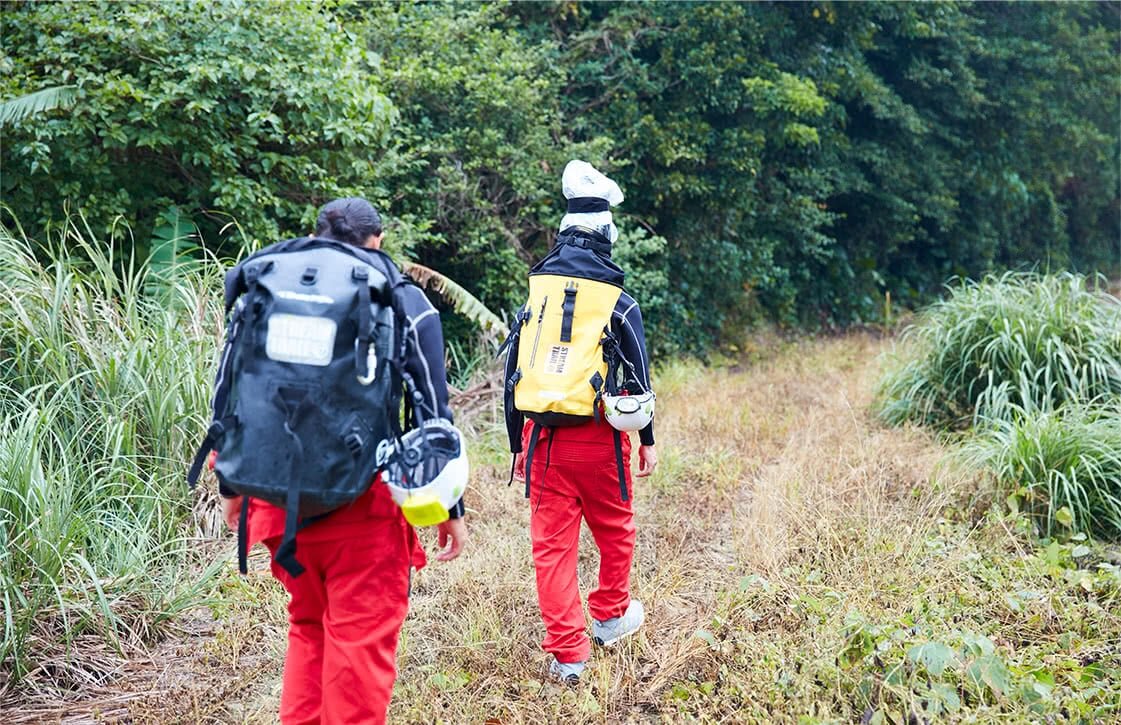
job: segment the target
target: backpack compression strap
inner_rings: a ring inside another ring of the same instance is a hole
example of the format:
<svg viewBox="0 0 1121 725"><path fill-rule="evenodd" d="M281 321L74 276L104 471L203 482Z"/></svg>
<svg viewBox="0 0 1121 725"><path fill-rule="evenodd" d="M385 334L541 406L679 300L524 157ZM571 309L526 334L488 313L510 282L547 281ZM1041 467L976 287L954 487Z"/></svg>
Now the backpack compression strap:
<svg viewBox="0 0 1121 725"><path fill-rule="evenodd" d="M361 285L357 293L357 304L358 326L355 354L356 373L360 380L372 380L373 371L368 371L368 360L371 341L371 328L369 273L365 267L355 267L352 272L353 278Z"/></svg>
<svg viewBox="0 0 1121 725"><path fill-rule="evenodd" d="M623 463L621 435L620 431L612 427L616 455L617 471L622 502L628 501L629 497L626 482L626 471Z"/></svg>
<svg viewBox="0 0 1121 725"><path fill-rule="evenodd" d="M247 553L248 549L247 530L248 512L250 505L250 499L247 497L242 497L242 502L239 516L237 536L238 556L238 566L239 572L243 575L247 575Z"/></svg>
<svg viewBox="0 0 1121 725"><path fill-rule="evenodd" d="M236 424L237 420L236 416L229 416L220 420L216 420L209 427L206 435L200 445L187 475L187 480L189 488L193 489L196 485L207 457L221 436L225 433L226 429Z"/></svg>
<svg viewBox="0 0 1121 725"><path fill-rule="evenodd" d="M526 455L525 466L525 497L528 499L530 495L530 481L533 457L536 449L541 428L541 424L535 421L531 429L530 435L530 439Z"/></svg>
<svg viewBox="0 0 1121 725"><path fill-rule="evenodd" d="M584 248L610 256L612 248L612 244L602 235L588 230L588 235L575 235L562 233L556 240L557 245L567 245ZM592 233L599 239L591 238ZM582 232L586 231L582 228L578 228Z"/></svg>

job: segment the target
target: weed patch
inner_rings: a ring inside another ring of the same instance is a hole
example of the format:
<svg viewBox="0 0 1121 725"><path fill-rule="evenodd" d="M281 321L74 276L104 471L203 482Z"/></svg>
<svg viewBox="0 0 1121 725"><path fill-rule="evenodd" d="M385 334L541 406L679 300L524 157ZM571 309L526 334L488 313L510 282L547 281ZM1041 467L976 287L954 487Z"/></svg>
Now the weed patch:
<svg viewBox="0 0 1121 725"><path fill-rule="evenodd" d="M979 412L1013 414L1015 410L1050 411L1069 401L1087 402L1121 394L1121 303L1100 289L1100 279L1090 291L1086 277L1070 274L1043 276L1008 273L950 287L947 298L928 307L904 333L902 350L889 360L889 369L879 384L876 406L882 419L889 424L917 423L945 430L965 429L973 424ZM994 405L994 401L1009 401L1013 406Z"/></svg>

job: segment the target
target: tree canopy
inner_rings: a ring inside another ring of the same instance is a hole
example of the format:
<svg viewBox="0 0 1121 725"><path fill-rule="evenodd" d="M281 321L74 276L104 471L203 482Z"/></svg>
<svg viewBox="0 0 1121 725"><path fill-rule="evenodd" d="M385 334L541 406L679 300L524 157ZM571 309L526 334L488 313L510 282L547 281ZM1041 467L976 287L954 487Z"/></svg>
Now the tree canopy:
<svg viewBox="0 0 1121 725"><path fill-rule="evenodd" d="M617 178L628 198L614 211L623 236L616 249L660 349L706 350L732 323L764 315L788 324L844 325L877 317L886 291L906 303L930 298L948 278L1019 266L1117 273L1121 263L1121 12L1117 3L576 3L456 4L268 3L243 0L218 3L6 3L0 96L11 99L54 88L73 88L4 124L0 189L9 214L36 235L69 209L82 211L96 230L127 220L141 250L172 207L200 227L205 244L232 254L244 240L264 241L308 231L318 204L340 194L363 194L384 209L396 250L450 276L495 309L507 311L522 300L526 267L546 251L564 208L558 177L568 158L585 158ZM233 219L245 236L218 234Z"/></svg>

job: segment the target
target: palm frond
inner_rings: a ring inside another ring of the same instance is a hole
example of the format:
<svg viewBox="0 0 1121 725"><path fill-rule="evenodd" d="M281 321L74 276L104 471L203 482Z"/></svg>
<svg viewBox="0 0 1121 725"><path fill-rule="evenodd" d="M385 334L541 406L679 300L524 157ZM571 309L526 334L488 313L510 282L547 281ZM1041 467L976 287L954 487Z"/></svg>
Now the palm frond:
<svg viewBox="0 0 1121 725"><path fill-rule="evenodd" d="M45 88L35 92L0 102L0 126L20 123L33 116L52 110L60 108L68 108L74 105L78 98L77 87L73 85L63 85Z"/></svg>
<svg viewBox="0 0 1121 725"><path fill-rule="evenodd" d="M508 329L504 322L478 299L461 286L441 273L428 267L413 262L401 261L401 267L413 280L423 287L432 289L452 305L456 312L476 323L486 332L496 332L503 336L508 335Z"/></svg>

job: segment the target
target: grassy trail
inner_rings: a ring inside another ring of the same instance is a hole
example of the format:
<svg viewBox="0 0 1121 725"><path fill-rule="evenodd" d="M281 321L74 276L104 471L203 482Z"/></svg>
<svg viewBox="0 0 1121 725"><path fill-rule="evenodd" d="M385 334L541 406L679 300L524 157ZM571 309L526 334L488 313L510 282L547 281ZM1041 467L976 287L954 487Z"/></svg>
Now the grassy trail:
<svg viewBox="0 0 1121 725"><path fill-rule="evenodd" d="M663 367L657 379L660 468L654 479L635 483L639 534L632 590L648 607L645 629L613 650L595 650L593 666L576 689L546 683L527 529L528 509L518 486L507 488L508 465L499 430L482 415L467 423L475 443L470 550L448 566L434 562L414 579L413 605L402 636L391 722L489 723L699 721L902 722L910 712L941 713L955 719L1031 719L1033 705L1047 712L1099 706L1112 694L1082 691L1072 683L1121 674L1120 626L1115 589L1096 590L1060 552L1043 557L1016 516L988 514L984 485L975 474L941 464L946 450L922 432L882 429L867 412L883 341L858 335L793 343L759 341L740 365L710 370L691 365ZM266 573L263 549L248 581L235 576L232 562L211 606L180 618L177 632L148 658L121 663L121 677L112 688L85 691L71 704L37 697L8 709L5 722L88 722L125 717L138 722L274 722L285 633L283 594ZM918 656L910 667L897 665L918 645L936 640L963 652L941 680L929 677L938 665ZM586 529L581 544L580 579L584 593L594 585L598 556ZM1044 666L1053 682L1037 701L1017 694L1024 678ZM1000 658L1007 680L967 677L983 657Z"/></svg>

